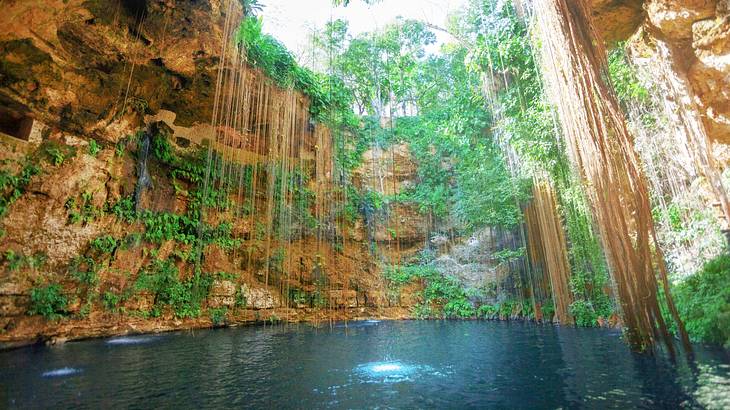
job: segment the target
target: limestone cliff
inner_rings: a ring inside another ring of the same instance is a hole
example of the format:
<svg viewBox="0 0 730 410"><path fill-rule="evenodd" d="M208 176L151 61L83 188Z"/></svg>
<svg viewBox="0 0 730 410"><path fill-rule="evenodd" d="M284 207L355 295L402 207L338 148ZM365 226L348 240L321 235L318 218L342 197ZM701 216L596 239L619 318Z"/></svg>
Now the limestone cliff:
<svg viewBox="0 0 730 410"><path fill-rule="evenodd" d="M288 239L262 239L262 228L279 229L272 223L271 212L283 212L287 201L271 204L272 192L252 186L253 204L245 205L236 189L222 190L222 197L206 199L203 178L207 148L218 131L211 128L217 75L221 68L224 25L241 17L240 2L155 0L4 1L0 22L0 226L2 262L0 280L0 347L31 342L270 320L311 321L365 317L407 317L413 303L406 288L396 304L387 298L380 264L374 262L366 218L358 215L354 224L332 227L334 218L320 213L322 203L336 209L325 195L300 217L318 213L317 230L304 226L289 227ZM377 221L371 236L394 256L413 254L424 241L426 227L414 209L400 205L392 210L387 222ZM305 179L314 179L323 148L310 140L297 142ZM415 167L407 156L399 154L399 180L412 179ZM306 196L324 189L310 182L297 188ZM207 200L217 204L203 214L203 228L195 227ZM33 311L34 299L44 298L46 311ZM258 177L265 181L272 172L269 168ZM401 226L393 237L388 229L391 225ZM306 98L298 96L295 103L306 107ZM261 141L261 151L275 142ZM234 149L251 150L246 144Z"/></svg>
<svg viewBox="0 0 730 410"><path fill-rule="evenodd" d="M669 59L675 76L686 83L685 98L694 105L711 140L724 144L730 144L730 103L728 92L730 88L730 25L730 4L725 0L633 0L615 1L593 0L594 17L606 41L610 43L627 40L636 33L634 48L646 52L657 49L657 43L665 43L669 49L665 58Z"/></svg>

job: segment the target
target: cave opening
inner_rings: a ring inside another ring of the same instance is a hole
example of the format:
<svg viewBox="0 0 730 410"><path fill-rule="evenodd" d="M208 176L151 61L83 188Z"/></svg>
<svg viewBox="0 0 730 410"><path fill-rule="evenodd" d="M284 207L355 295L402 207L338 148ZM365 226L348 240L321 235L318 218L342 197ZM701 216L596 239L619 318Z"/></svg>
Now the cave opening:
<svg viewBox="0 0 730 410"><path fill-rule="evenodd" d="M128 15L137 19L140 19L146 10L147 8L147 0L122 0L122 5L126 11Z"/></svg>
<svg viewBox="0 0 730 410"><path fill-rule="evenodd" d="M30 137L34 122L32 117L7 109L0 107L0 132L20 140L28 141Z"/></svg>

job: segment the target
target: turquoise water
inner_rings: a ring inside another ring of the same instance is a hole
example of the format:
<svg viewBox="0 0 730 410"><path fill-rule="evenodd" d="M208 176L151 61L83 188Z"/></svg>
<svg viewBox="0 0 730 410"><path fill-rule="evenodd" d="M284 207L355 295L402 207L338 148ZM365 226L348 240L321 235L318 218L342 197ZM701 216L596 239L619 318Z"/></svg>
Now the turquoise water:
<svg viewBox="0 0 730 410"><path fill-rule="evenodd" d="M0 407L19 408L222 408L650 408L705 407L730 408L730 358L727 351L698 348L696 362L679 359L675 365L663 355L637 355L629 352L617 332L603 329L576 329L520 323L469 321L367 321L316 328L305 325L247 327L94 340L49 347L36 347L0 352Z"/></svg>

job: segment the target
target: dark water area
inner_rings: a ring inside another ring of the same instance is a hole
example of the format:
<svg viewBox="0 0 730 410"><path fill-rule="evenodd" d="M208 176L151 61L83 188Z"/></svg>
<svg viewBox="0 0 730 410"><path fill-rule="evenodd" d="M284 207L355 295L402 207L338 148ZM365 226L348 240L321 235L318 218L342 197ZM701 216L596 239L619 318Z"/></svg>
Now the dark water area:
<svg viewBox="0 0 730 410"><path fill-rule="evenodd" d="M675 365L664 355L636 355L628 351L618 332L601 329L576 329L520 323L469 321L417 321L387 322L367 321L315 328L308 325L291 325L234 328L74 342L52 347L32 347L0 353L0 407L18 408L460 408L730 408L730 358L727 351L697 347L696 361L691 364L681 358Z"/></svg>

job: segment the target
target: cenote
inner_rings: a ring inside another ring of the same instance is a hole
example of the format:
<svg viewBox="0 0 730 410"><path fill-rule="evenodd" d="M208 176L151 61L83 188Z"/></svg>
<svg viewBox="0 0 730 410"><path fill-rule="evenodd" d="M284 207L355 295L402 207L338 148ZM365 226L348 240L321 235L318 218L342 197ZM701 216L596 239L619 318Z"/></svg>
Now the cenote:
<svg viewBox="0 0 730 410"><path fill-rule="evenodd" d="M529 408L730 408L730 15L728 0L23 0L0 0L0 408Z"/></svg>
<svg viewBox="0 0 730 410"><path fill-rule="evenodd" d="M682 358L674 364L660 353L653 355L631 353L617 331L546 326L515 322L465 321L363 321L316 328L309 325L285 325L232 328L73 342L53 347L35 347L0 353L0 382L3 386L4 405L11 408L109 408L142 407L216 408L227 407L268 408L675 408L723 407L730 404L730 359L726 352L697 348L697 359L691 367Z"/></svg>

